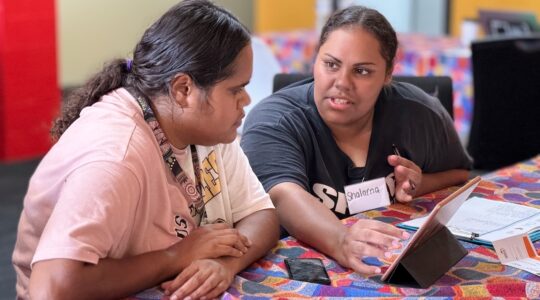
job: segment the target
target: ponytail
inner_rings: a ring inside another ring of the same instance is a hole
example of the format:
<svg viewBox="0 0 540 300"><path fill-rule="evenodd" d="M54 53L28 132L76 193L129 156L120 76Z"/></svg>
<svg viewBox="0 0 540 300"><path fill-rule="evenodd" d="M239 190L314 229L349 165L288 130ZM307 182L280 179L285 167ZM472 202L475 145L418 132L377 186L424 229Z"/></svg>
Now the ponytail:
<svg viewBox="0 0 540 300"><path fill-rule="evenodd" d="M102 96L107 94L112 91L125 85L131 66L131 62L123 59L116 59L107 64L101 72L95 75L82 87L77 89L70 94L63 105L61 114L54 122L50 132L54 140L57 140L77 118L79 118L81 112L85 107L90 106L99 101Z"/></svg>

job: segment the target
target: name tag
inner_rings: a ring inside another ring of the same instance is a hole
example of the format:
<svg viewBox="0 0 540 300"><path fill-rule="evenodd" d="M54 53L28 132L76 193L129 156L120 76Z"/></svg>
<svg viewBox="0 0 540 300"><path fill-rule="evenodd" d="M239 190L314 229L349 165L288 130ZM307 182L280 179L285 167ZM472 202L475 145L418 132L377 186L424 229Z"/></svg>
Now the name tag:
<svg viewBox="0 0 540 300"><path fill-rule="evenodd" d="M386 186L386 179L382 177L360 183L345 186L345 194L349 210L351 214L355 214L361 212L377 208L386 206L390 204L390 200Z"/></svg>

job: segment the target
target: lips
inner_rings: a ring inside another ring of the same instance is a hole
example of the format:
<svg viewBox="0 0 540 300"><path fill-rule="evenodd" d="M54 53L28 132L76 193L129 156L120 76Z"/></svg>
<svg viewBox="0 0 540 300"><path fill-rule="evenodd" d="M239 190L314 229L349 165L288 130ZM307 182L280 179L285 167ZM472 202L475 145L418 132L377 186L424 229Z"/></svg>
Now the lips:
<svg viewBox="0 0 540 300"><path fill-rule="evenodd" d="M352 104L352 102L347 99L334 97L330 97L330 101L334 102L333 103L342 105L347 104Z"/></svg>
<svg viewBox="0 0 540 300"><path fill-rule="evenodd" d="M340 97L331 97L333 96L325 98L328 100L329 107L333 110L340 111L345 111L350 109L354 104L355 103L349 100L349 99L342 96Z"/></svg>
<svg viewBox="0 0 540 300"><path fill-rule="evenodd" d="M235 127L239 127L241 125L242 121L245 116L245 115L243 112L239 119L237 119L237 120L234 124Z"/></svg>

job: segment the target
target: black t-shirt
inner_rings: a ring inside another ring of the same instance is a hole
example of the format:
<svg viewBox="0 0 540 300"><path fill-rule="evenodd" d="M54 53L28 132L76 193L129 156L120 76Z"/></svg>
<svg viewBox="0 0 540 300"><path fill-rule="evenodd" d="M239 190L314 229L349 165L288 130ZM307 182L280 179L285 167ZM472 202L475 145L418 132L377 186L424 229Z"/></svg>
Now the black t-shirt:
<svg viewBox="0 0 540 300"><path fill-rule="evenodd" d="M281 90L265 99L253 108L246 119L241 140L241 145L246 154L253 169L267 192L277 184L284 182L297 183L319 199L340 218L350 216L343 187L349 184L381 177L385 177L392 197L394 192L393 169L387 162L387 156L393 154L392 143L397 146L402 156L413 161L422 169L423 173L430 173L454 169L470 169L472 162L461 144L454 127L452 119L437 99L430 96L415 86L405 83L394 82L382 90L376 103L369 149L365 167L357 168L350 159L337 145L329 129L321 118L315 105L313 94L313 80L309 79Z"/></svg>

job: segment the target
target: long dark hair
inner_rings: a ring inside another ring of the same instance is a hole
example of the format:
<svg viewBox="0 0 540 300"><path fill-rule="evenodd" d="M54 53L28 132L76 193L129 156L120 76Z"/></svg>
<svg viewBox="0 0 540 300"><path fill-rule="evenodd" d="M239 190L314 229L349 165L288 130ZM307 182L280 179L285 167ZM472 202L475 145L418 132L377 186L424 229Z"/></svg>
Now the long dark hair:
<svg viewBox="0 0 540 300"><path fill-rule="evenodd" d="M336 30L345 27L349 27L356 26L360 27L374 35L379 42L380 46L380 52L386 63L386 71L389 72L393 69L394 61L396 55L398 44L397 36L393 28L386 18L376 10L361 6L351 6L337 12L330 17L322 29L319 41L319 48L325 43L331 33Z"/></svg>
<svg viewBox="0 0 540 300"><path fill-rule="evenodd" d="M173 7L147 29L135 48L132 62L122 59L117 59L110 62L97 74L92 77L84 86L70 94L63 107L60 117L54 123L50 133L57 140L79 116L82 109L99 101L102 96L120 87L131 86L149 98L169 93L170 84L176 74L185 73L191 77L196 86L207 92L216 83L225 79L232 74L232 63L242 49L250 43L250 32L231 13L205 0L184 0Z"/></svg>

